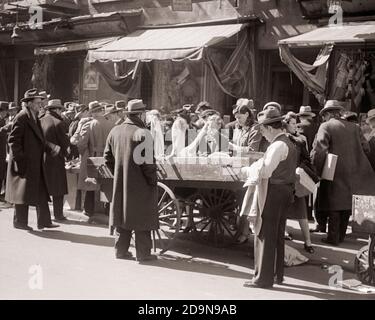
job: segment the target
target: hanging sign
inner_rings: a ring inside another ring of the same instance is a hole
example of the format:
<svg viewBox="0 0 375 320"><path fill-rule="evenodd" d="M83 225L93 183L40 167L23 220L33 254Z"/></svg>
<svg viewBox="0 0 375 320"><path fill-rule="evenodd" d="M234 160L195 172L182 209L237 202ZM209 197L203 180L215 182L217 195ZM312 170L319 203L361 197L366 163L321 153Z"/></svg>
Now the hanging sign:
<svg viewBox="0 0 375 320"><path fill-rule="evenodd" d="M192 0L172 0L172 10L175 11L192 11Z"/></svg>
<svg viewBox="0 0 375 320"><path fill-rule="evenodd" d="M99 86L99 73L90 66L89 64L85 62L84 68L83 83L83 90L98 90Z"/></svg>

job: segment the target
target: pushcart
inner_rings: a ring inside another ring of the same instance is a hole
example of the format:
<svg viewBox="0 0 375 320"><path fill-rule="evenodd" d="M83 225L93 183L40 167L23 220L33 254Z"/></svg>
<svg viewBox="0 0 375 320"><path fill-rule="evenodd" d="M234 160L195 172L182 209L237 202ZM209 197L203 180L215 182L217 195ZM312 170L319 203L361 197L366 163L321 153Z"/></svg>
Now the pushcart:
<svg viewBox="0 0 375 320"><path fill-rule="evenodd" d="M263 153L257 152L251 152L242 157L190 157L182 158L178 157L157 161L159 230L152 230L154 250L162 254L168 251L181 233L193 233L203 239L216 246L227 246L234 242L237 231L236 227L238 220L241 200L245 190L243 186L246 177L240 172L242 167L250 166L254 162L262 157ZM113 177L110 171L106 166L103 158L93 158L88 158L88 176L97 180L105 197L104 201L110 202L112 195L112 189Z"/></svg>
<svg viewBox="0 0 375 320"><path fill-rule="evenodd" d="M354 264L355 273L360 281L368 285L375 285L375 196L369 196L353 195L353 221L352 228L357 232L364 233L369 235L368 244L359 250L356 256Z"/></svg>

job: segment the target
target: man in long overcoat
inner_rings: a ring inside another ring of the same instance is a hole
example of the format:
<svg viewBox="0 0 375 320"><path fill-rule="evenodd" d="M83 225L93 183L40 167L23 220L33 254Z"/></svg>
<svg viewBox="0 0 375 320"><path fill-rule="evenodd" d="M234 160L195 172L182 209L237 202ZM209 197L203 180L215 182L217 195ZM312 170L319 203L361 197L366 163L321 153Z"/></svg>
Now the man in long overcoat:
<svg viewBox="0 0 375 320"><path fill-rule="evenodd" d="M6 127L6 122L5 120L7 115L8 109L8 102L2 101L0 101L0 194L6 177L6 171L7 163L6 165L7 145L7 141L8 135Z"/></svg>
<svg viewBox="0 0 375 320"><path fill-rule="evenodd" d="M364 151L359 126L351 122L340 119L340 113L343 109L343 103L336 100L328 100L323 108L320 112L325 122L320 125L311 154L313 163L317 170L318 175L321 176L326 158L327 154L330 153L337 155L337 163L333 181L321 180L317 202L317 210L325 212L328 217L328 237L322 240L323 242L336 245L344 241L345 236L352 207L352 196L356 194L359 195L375 195L375 174L367 157Z"/></svg>
<svg viewBox="0 0 375 320"><path fill-rule="evenodd" d="M93 222L92 218L95 210L95 191L99 191L99 185L86 181L87 177L87 157L99 157L103 155L107 137L113 126L103 117L103 106L97 101L89 102L89 116L91 117L81 119L79 123L76 131L70 139L70 142L78 147L78 150L81 156L81 162L78 183L78 189L86 191L84 205L85 215L89 216L89 222Z"/></svg>
<svg viewBox="0 0 375 320"><path fill-rule="evenodd" d="M40 118L41 125L44 136L47 141L59 146L60 147L60 151L58 155L54 157L50 154L46 154L45 158L46 180L49 194L53 199L53 208L55 220L61 221L66 220L63 214L63 203L64 195L68 193L67 182L65 167L65 156L67 156L67 152L70 144L67 134L67 127L61 116L61 113L64 108L59 99L51 99L45 108L45 113Z"/></svg>
<svg viewBox="0 0 375 320"><path fill-rule="evenodd" d="M46 182L46 175L43 158L45 152L49 152L53 155L57 155L59 151L59 147L51 143L45 141L43 135L38 117L38 113L41 106L41 98L38 94L36 89L31 89L26 92L22 100L26 106L17 115L14 120L8 140L10 152L7 173L6 195L4 200L15 205L14 222L14 227L18 229L29 230L33 230L28 225L28 209L29 205L36 206L37 212L37 219L38 229L58 227L58 225L52 224L48 203L49 199Z"/></svg>
<svg viewBox="0 0 375 320"><path fill-rule="evenodd" d="M115 244L116 257L123 259L132 259L132 254L128 251L130 244L132 229L135 233L136 257L138 261L154 260L157 256L151 255L151 230L158 229L157 188L157 182L156 167L153 155L153 141L150 133L145 126L145 107L142 100L130 100L128 104L128 116L124 123L113 128L108 137L104 154L106 164L114 174L113 193L110 212L110 226L115 227L117 236Z"/></svg>

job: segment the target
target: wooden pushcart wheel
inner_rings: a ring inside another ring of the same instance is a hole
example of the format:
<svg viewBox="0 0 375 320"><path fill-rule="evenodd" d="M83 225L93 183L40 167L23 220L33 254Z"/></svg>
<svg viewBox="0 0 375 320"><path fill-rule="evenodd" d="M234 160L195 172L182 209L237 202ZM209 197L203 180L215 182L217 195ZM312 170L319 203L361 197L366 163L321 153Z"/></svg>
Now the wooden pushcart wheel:
<svg viewBox="0 0 375 320"><path fill-rule="evenodd" d="M355 272L359 280L363 283L369 285L374 285L375 283L375 235L371 235L369 242L369 244L361 248L357 254L355 259L354 266Z"/></svg>
<svg viewBox="0 0 375 320"><path fill-rule="evenodd" d="M179 202L170 188L164 184L158 181L158 205L159 225L159 229L152 232L153 242L153 247L155 252L162 254L166 252L171 246L173 242L176 238L179 232L181 225L181 212Z"/></svg>
<svg viewBox="0 0 375 320"><path fill-rule="evenodd" d="M238 213L238 206L235 193L233 191L224 189L199 189L194 195L190 197L189 202L193 204L191 212L191 220L194 225L193 230L205 237L210 242L217 246L220 246L231 243L235 240L235 236L236 232L232 230L236 224Z"/></svg>

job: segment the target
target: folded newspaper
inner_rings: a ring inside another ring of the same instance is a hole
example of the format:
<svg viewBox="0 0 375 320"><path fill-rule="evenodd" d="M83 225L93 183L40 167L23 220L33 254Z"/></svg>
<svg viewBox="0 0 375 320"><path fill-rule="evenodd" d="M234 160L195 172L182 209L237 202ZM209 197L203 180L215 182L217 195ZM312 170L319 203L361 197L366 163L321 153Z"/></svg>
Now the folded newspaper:
<svg viewBox="0 0 375 320"><path fill-rule="evenodd" d="M338 285L342 286L342 288L348 289L362 293L373 294L375 294L375 287L371 286L365 285L361 282L355 279L347 279L349 280L338 281Z"/></svg>

